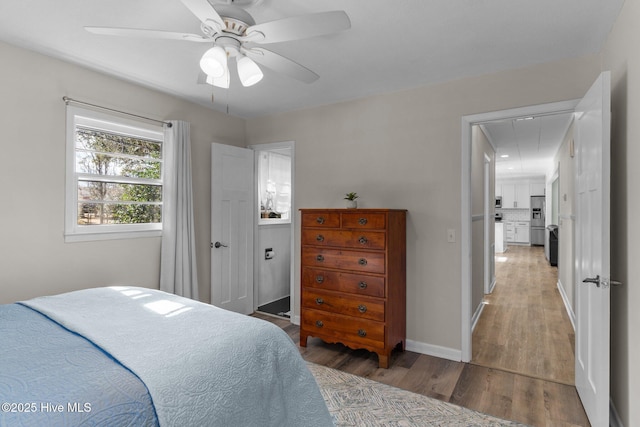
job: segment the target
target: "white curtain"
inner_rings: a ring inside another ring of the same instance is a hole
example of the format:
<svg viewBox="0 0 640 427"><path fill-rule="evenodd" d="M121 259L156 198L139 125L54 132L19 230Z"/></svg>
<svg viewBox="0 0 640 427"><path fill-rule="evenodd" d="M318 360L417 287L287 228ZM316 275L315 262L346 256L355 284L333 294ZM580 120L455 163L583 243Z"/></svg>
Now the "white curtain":
<svg viewBox="0 0 640 427"><path fill-rule="evenodd" d="M161 251L160 290L198 300L198 288L195 245L195 229L193 209L192 178L190 139L190 123L181 121L171 121L172 127L165 129L165 159L164 166L163 227Z"/></svg>

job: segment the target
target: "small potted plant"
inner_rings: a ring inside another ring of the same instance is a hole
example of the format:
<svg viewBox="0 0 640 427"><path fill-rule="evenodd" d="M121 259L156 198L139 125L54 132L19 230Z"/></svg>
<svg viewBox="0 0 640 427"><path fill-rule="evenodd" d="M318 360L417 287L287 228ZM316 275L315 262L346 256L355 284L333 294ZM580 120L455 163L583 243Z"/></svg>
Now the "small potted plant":
<svg viewBox="0 0 640 427"><path fill-rule="evenodd" d="M347 200L347 208L357 208L357 202L356 200L359 196L354 192L350 192L345 195L344 199Z"/></svg>

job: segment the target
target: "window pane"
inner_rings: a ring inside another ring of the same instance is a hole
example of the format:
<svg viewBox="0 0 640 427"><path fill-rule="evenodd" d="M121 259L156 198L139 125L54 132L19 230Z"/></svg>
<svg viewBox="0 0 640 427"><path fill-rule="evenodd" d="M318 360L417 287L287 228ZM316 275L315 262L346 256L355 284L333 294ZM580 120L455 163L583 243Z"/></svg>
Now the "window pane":
<svg viewBox="0 0 640 427"><path fill-rule="evenodd" d="M290 220L291 200L291 157L278 153L265 151L260 153L258 163L258 194L260 206L260 217L263 219L275 218L281 220Z"/></svg>
<svg viewBox="0 0 640 427"><path fill-rule="evenodd" d="M149 158L161 159L162 155L162 148L160 142L111 133L95 129L80 127L76 127L76 148L111 153L117 153Z"/></svg>
<svg viewBox="0 0 640 427"><path fill-rule="evenodd" d="M98 225L121 224L161 223L162 219L162 207L157 204L136 204L138 203L126 204L96 203L78 203L78 225Z"/></svg>
<svg viewBox="0 0 640 427"><path fill-rule="evenodd" d="M161 163L157 161L141 158L133 158L117 157L106 154L83 151L76 151L76 172L81 173L110 176L119 176L154 179L161 179Z"/></svg>
<svg viewBox="0 0 640 427"><path fill-rule="evenodd" d="M67 211L70 215L65 219L65 240L72 241L155 235L162 229L163 177L163 150L164 132L162 127L74 106L67 106L67 118L74 121L67 133L67 151L74 158L67 166L67 180L74 185L67 189ZM101 233L108 233L110 237L100 236Z"/></svg>
<svg viewBox="0 0 640 427"><path fill-rule="evenodd" d="M162 202L162 187L157 185L131 184L91 181L78 181L78 201L92 202L113 201L155 202Z"/></svg>

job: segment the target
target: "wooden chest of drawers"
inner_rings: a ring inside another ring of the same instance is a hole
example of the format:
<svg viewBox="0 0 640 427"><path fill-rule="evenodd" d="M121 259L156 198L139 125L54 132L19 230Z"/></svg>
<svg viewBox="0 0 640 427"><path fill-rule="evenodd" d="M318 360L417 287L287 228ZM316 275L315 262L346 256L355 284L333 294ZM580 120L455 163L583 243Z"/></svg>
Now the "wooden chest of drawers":
<svg viewBox="0 0 640 427"><path fill-rule="evenodd" d="M306 347L308 336L315 336L327 342L339 342L354 349L363 348L378 354L380 368L388 368L390 353L396 346L404 350L406 335L406 211L383 209L301 209L301 312L300 345Z"/></svg>

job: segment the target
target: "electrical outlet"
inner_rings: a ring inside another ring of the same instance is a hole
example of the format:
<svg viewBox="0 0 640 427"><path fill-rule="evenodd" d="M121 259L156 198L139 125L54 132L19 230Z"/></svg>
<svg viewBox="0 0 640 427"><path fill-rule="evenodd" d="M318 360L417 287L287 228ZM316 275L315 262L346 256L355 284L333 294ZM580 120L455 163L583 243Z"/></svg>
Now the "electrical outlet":
<svg viewBox="0 0 640 427"><path fill-rule="evenodd" d="M449 243L455 243L456 239L455 233L455 229L448 229L447 232L447 239Z"/></svg>

